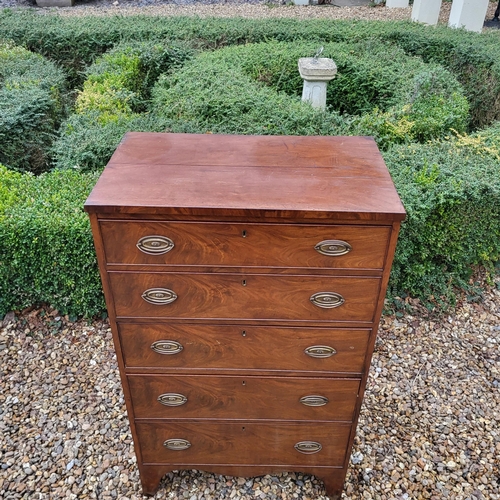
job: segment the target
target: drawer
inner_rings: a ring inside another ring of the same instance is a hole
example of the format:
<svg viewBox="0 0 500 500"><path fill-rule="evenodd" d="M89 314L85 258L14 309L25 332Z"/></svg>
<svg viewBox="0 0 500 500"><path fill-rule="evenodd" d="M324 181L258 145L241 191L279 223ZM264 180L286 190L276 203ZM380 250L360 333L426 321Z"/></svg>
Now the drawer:
<svg viewBox="0 0 500 500"><path fill-rule="evenodd" d="M232 419L280 419L285 413L288 420L331 420L352 421L360 384L360 379L327 379L323 378L271 377L200 376L130 375L128 379L136 418L209 418Z"/></svg>
<svg viewBox="0 0 500 500"><path fill-rule="evenodd" d="M158 463L199 465L206 464L225 464L242 465L247 464L274 465L343 466L351 429L350 424L334 423L292 423L284 421L276 423L222 422L200 422L136 423L136 429L141 447L143 463L150 464ZM167 447L184 449L171 449Z"/></svg>
<svg viewBox="0 0 500 500"><path fill-rule="evenodd" d="M363 371L370 330L355 329L301 328L285 328L261 326L257 327L242 327L222 325L208 325L176 324L160 325L120 323L118 327L126 369L146 367L170 369L219 369L274 370L340 372L361 374Z"/></svg>
<svg viewBox="0 0 500 500"><path fill-rule="evenodd" d="M272 224L242 224L136 221L113 221L105 220L100 222L107 264L141 264L205 266L281 267L383 269L384 261L391 227L340 225L332 226Z"/></svg>
<svg viewBox="0 0 500 500"><path fill-rule="evenodd" d="M314 276L218 274L200 273L189 274L177 273L154 273L110 272L109 276L115 301L115 308L117 317L134 317L220 319L224 318L335 321L360 321L369 322L373 320L380 286L380 278ZM316 305L311 301L316 299Z"/></svg>

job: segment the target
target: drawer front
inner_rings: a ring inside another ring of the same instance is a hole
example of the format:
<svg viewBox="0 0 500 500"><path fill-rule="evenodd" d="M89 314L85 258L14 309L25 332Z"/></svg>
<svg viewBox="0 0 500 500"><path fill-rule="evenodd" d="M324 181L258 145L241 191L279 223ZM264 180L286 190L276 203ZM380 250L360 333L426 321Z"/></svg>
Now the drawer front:
<svg viewBox="0 0 500 500"><path fill-rule="evenodd" d="M386 253L390 230L388 226L343 226L276 225L170 222L124 221L100 221L107 264L142 264L208 266L240 266L333 268L382 269Z"/></svg>
<svg viewBox="0 0 500 500"><path fill-rule="evenodd" d="M329 420L352 421L360 383L360 379L340 379L281 377L272 378L264 377L200 376L129 375L128 379L136 418L189 418L252 419L280 419L284 415L291 420Z"/></svg>
<svg viewBox="0 0 500 500"><path fill-rule="evenodd" d="M200 422L137 423L136 428L141 446L143 463L158 463L203 465L201 464L249 464L274 465L343 466L351 428L350 424L332 423L291 423L287 422L271 423L226 422L214 423Z"/></svg>
<svg viewBox="0 0 500 500"><path fill-rule="evenodd" d="M228 318L331 321L373 321L380 285L380 278L255 275L225 274L203 274L110 272L109 276L115 301L115 309L118 317L148 317L218 319ZM313 304L312 299L317 300L317 305ZM156 300L163 303L149 303Z"/></svg>
<svg viewBox="0 0 500 500"><path fill-rule="evenodd" d="M320 371L354 373L361 374L363 371L370 330L352 329L254 327L243 327L220 325L201 325L179 324L156 325L121 323L118 327L125 364L127 368L149 367L171 369L226 369Z"/></svg>

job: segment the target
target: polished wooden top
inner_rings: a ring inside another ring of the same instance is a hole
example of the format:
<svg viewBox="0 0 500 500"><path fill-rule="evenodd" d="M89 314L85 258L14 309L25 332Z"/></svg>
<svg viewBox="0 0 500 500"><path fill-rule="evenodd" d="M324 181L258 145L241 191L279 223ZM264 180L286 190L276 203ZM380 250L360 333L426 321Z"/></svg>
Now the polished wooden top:
<svg viewBox="0 0 500 500"><path fill-rule="evenodd" d="M383 160L373 139L369 137L295 136L253 136L144 133L131 132L126 134L105 169L85 204L86 211L113 214L164 214L214 216L230 217L235 216L353 219L366 220L403 220L405 212Z"/></svg>

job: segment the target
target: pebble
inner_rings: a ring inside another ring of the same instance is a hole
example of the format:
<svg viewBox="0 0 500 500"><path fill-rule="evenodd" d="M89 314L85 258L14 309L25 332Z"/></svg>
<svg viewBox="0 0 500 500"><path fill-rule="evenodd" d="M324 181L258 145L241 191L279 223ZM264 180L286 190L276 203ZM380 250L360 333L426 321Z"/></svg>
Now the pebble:
<svg viewBox="0 0 500 500"><path fill-rule="evenodd" d="M461 302L445 320L425 314L419 309L402 317L384 316L381 322L347 476L343 500L441 499L500 500L500 391L492 383L500 378L500 331L495 329L500 323L500 289L488 288L481 303ZM90 325L82 321L73 323L61 318L66 334L51 335L50 322L39 310L39 315L10 317L0 330L0 338L8 347L0 353L0 498L17 499L60 498L143 499L118 370L107 321L97 321ZM176 500L250 500L323 500L327 499L321 480L294 472L256 478L233 478L191 470L168 473L154 498ZM95 360L100 369L93 369L90 360Z"/></svg>
<svg viewBox="0 0 500 500"><path fill-rule="evenodd" d="M298 6L291 5L291 0L113 0L75 0L74 6L56 8L52 7L38 8L35 0L0 0L0 8L6 7L33 8L40 12L52 13L55 11L62 16L79 16L91 14L98 15L122 15L139 14L171 16L221 17L225 18L232 17L255 18L334 19L389 20L411 20L411 7L390 9L382 6L354 6L338 8L344 3L339 0L328 0L322 5ZM439 19L439 23L448 23L451 7L451 2L443 2ZM486 18L493 18L496 4L490 3ZM374 5L381 2L374 0Z"/></svg>

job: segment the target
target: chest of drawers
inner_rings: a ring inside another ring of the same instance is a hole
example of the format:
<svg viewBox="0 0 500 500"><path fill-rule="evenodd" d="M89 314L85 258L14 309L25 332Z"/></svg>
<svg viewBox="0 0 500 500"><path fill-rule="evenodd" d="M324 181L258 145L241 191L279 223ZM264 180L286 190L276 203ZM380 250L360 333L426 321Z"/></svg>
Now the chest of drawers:
<svg viewBox="0 0 500 500"><path fill-rule="evenodd" d="M330 498L339 498L342 491L399 228L405 213L374 140L364 137L291 137L129 133L123 139L85 204L89 213L144 493L153 495L164 473L180 469L196 469L243 477L290 471L313 474L323 480Z"/></svg>

